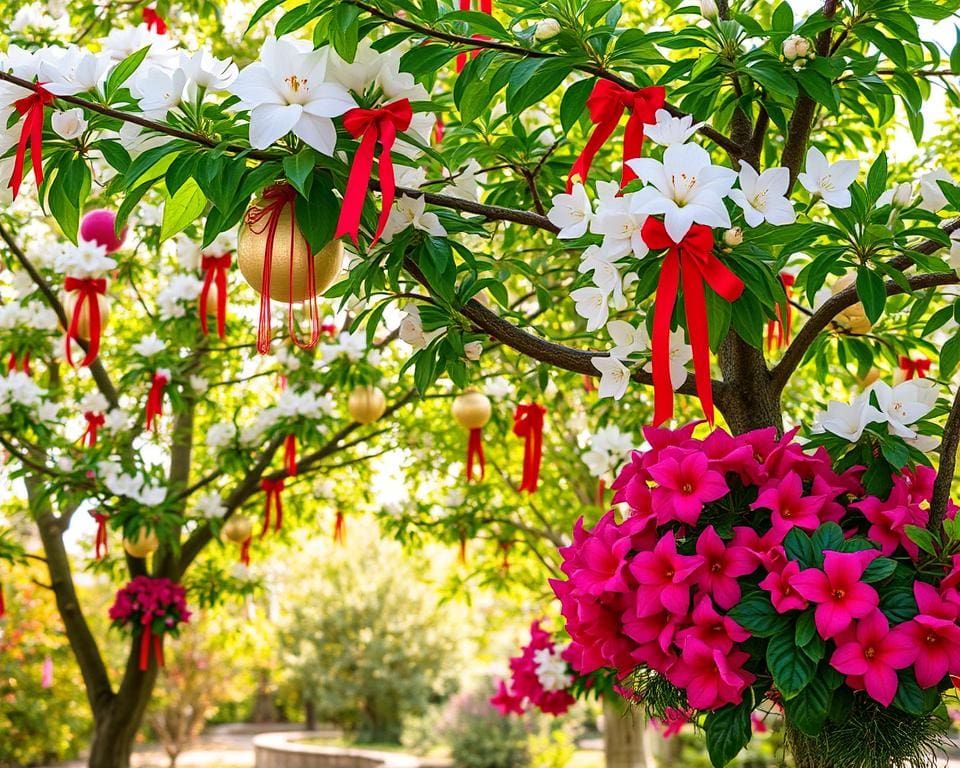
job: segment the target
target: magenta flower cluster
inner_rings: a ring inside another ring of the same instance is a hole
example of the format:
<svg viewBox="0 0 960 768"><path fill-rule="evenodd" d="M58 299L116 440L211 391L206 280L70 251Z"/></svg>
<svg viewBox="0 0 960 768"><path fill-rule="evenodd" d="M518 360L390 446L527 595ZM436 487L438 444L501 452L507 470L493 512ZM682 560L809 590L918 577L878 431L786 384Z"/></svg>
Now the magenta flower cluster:
<svg viewBox="0 0 960 768"><path fill-rule="evenodd" d="M692 426L676 430L645 429L649 450L635 452L614 483L615 499L630 508L620 523L611 510L589 531L579 519L572 544L561 549L566 580L552 581L572 642L567 655L578 675L607 667L624 679L637 671L659 675L684 693L689 708L702 711L744 708L743 719L765 698L794 709L806 732L818 731L835 696L862 696L918 715L931 710L960 668L960 554L951 558L938 543L940 534L924 531L935 472L923 465L895 477L887 499L866 496L861 484L862 466L837 472L827 451L805 452L790 434L779 440L774 430L761 430L734 437L720 429L695 440Z"/></svg>
<svg viewBox="0 0 960 768"><path fill-rule="evenodd" d="M499 681L497 693L490 699L490 703L504 716L511 714L523 714L525 705L529 704L547 714L562 715L576 702L569 689L574 677L567 661L567 651L558 648L548 632L542 628L539 621L534 621L531 627L531 639L518 656L510 659L511 676L509 685L504 680Z"/></svg>
<svg viewBox="0 0 960 768"><path fill-rule="evenodd" d="M109 608L109 615L114 627L130 627L136 635L145 627L149 626L153 634L174 633L180 623L188 622L191 614L186 605L186 594L183 586L167 578L153 578L146 576L138 576L117 592L114 604Z"/></svg>

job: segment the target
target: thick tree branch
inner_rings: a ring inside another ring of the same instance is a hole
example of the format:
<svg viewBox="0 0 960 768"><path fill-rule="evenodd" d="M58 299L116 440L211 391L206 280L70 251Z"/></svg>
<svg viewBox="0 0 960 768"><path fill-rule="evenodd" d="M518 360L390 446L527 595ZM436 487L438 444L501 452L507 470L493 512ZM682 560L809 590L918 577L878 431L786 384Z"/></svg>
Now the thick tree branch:
<svg viewBox="0 0 960 768"><path fill-rule="evenodd" d="M960 444L960 387L955 396L944 428L943 437L939 451L939 465L937 475L934 483L927 529L936 534L940 529L946 514L956 466L957 451Z"/></svg>

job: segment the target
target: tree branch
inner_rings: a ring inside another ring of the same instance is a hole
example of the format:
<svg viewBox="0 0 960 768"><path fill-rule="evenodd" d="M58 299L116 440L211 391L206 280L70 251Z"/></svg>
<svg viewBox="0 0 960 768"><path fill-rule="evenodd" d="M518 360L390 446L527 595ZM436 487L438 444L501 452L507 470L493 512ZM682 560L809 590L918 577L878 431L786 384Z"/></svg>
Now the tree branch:
<svg viewBox="0 0 960 768"><path fill-rule="evenodd" d="M937 475L934 483L927 529L936 534L940 529L946 514L956 466L957 451L960 444L960 387L955 396L944 428L943 437L939 451L939 465Z"/></svg>

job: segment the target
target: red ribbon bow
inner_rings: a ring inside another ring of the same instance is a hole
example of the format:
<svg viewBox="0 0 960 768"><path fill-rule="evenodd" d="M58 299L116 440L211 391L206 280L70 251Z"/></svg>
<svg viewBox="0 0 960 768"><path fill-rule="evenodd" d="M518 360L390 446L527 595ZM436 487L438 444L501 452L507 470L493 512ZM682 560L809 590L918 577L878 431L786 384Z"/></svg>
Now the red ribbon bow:
<svg viewBox="0 0 960 768"><path fill-rule="evenodd" d="M160 372L156 372L153 377L150 389L148 393L145 415L145 427L147 431L151 431L162 413L164 389L169 382L169 377Z"/></svg>
<svg viewBox="0 0 960 768"><path fill-rule="evenodd" d="M162 634L153 634L149 621L142 626L140 647L139 650L139 667L140 671L147 671L149 664L151 641L153 647L155 659L158 667L164 667L164 662L162 644Z"/></svg>
<svg viewBox="0 0 960 768"><path fill-rule="evenodd" d="M354 157L345 192L343 204L337 226L335 238L349 233L354 245L358 245L358 235L364 201L372 173L377 141L382 146L378 162L378 172L382 203L377 229L371 247L379 239L391 212L395 191L394 173L391 152L398 132L406 131L412 119L412 110L409 100L403 98L377 109L354 108L345 113L343 120L345 128L355 138L360 139L360 144Z"/></svg>
<svg viewBox="0 0 960 768"><path fill-rule="evenodd" d="M630 112L624 135L623 146L621 188L637 177L626 162L640 156L644 139L644 124L655 123L655 112L665 104L665 89L661 86L651 86L632 91L607 80L598 80L587 100L587 105L591 120L596 126L586 145L572 166L568 177L567 192L571 191L575 180L586 184L590 168L594 157L616 128L625 110Z"/></svg>
<svg viewBox="0 0 960 768"><path fill-rule="evenodd" d="M286 471L289 476L293 477L298 474L298 470L296 448L296 439L295 435L291 434L286 436L284 443L284 447L285 453L284 458Z"/></svg>
<svg viewBox="0 0 960 768"><path fill-rule="evenodd" d="M321 333L329 338L335 338L337 332L337 328L336 324L332 323L325 323L320 326Z"/></svg>
<svg viewBox="0 0 960 768"><path fill-rule="evenodd" d="M482 444L482 428L472 428L469 433L466 463L466 471L467 481L471 482L475 479L483 480L485 473L485 459ZM479 478L474 478L474 471L475 461L479 466Z"/></svg>
<svg viewBox="0 0 960 768"><path fill-rule="evenodd" d="M39 189L43 181L42 150L44 107L52 103L55 96L37 83L34 87L34 92L14 102L15 109L25 117L19 139L11 179L8 186L12 191L13 199L17 198L22 181L28 146L31 154L31 160L36 184Z"/></svg>
<svg viewBox="0 0 960 768"><path fill-rule="evenodd" d="M296 221L296 192L290 185L281 183L267 188L262 195L264 206L252 206L245 215L245 223L254 234L267 233L267 242L260 287L259 321L257 339L257 349L260 354L268 354L270 350L271 332L270 290L274 242L281 215L285 206L290 205L290 249L294 248L295 239L299 236ZM292 301L287 303L288 335L299 348L311 349L318 343L320 336L320 319L316 296L316 285L315 266L312 250L307 243L307 287L310 305L311 333L309 341L301 342L298 336ZM289 296L293 296L294 260L291 251L289 262L288 282ZM258 230L255 226L264 220L264 224Z"/></svg>
<svg viewBox="0 0 960 768"><path fill-rule="evenodd" d="M86 304L89 314L89 347L80 366L89 366L97 356L99 350L102 322L98 295L105 295L107 285L105 278L77 278L67 276L64 282L65 292L78 292L78 297L73 310L66 339L66 357L69 364L73 365L71 345L72 339L79 339L78 331L81 314Z"/></svg>
<svg viewBox="0 0 960 768"><path fill-rule="evenodd" d="M96 512L92 514L97 526L95 538L95 559L99 560L108 553L108 535L106 523L110 516Z"/></svg>
<svg viewBox="0 0 960 768"><path fill-rule="evenodd" d="M670 335L672 318L682 279L684 308L693 361L696 389L707 420L713 425L714 414L710 368L709 334L704 283L729 302L735 301L743 291L743 282L713 254L714 237L710 226L694 224L678 244L669 236L662 221L650 216L641 229L641 237L651 250L666 249L657 287L654 310L652 349L652 360L655 406L654 427L673 416L673 391L670 372Z"/></svg>
<svg viewBox="0 0 960 768"><path fill-rule="evenodd" d="M154 8L149 7L145 7L142 12L142 18L148 29L154 29L158 35L164 35L167 31L167 25L165 21Z"/></svg>
<svg viewBox="0 0 960 768"><path fill-rule="evenodd" d="M219 256L202 256L201 267L205 274L203 285L200 296L199 309L201 328L204 335L208 335L207 310L208 297L212 285L215 285L217 290L216 315L218 337L221 339L225 338L225 329L227 298L227 274L231 265L232 257L229 252Z"/></svg>
<svg viewBox="0 0 960 768"><path fill-rule="evenodd" d="M535 403L518 405L515 412L513 431L516 436L525 438L522 480L517 490L533 494L537 489L542 458L542 438L544 418L546 408Z"/></svg>
<svg viewBox="0 0 960 768"><path fill-rule="evenodd" d="M913 379L914 377L925 378L931 366L931 360L924 356L914 359L907 356L899 356L899 367L905 375L907 380Z"/></svg>
<svg viewBox="0 0 960 768"><path fill-rule="evenodd" d="M11 352L8 359L8 372L15 371L20 371L29 376L31 375L30 366L30 351L25 351L19 361L15 352Z"/></svg>
<svg viewBox="0 0 960 768"><path fill-rule="evenodd" d="M98 429L104 425L105 421L105 417L101 414L95 413L91 411L87 411L83 415L87 423L86 429L81 438L81 445L91 447L96 446Z"/></svg>
<svg viewBox="0 0 960 768"><path fill-rule="evenodd" d="M788 272L781 272L779 276L786 293L785 314L780 304L775 305L776 320L768 321L767 330L767 347L768 351L772 350L774 345L774 333L776 328L776 348L780 349L785 344L789 344L792 324L792 307L790 303L791 289L795 283L795 276Z"/></svg>
<svg viewBox="0 0 960 768"><path fill-rule="evenodd" d="M284 481L282 478L274 479L266 478L261 481L261 488L265 494L265 507L264 522L261 534L261 539L265 536L270 527L271 513L273 507L275 504L275 511L274 530L277 532L281 531L283 511L281 494L284 488Z"/></svg>

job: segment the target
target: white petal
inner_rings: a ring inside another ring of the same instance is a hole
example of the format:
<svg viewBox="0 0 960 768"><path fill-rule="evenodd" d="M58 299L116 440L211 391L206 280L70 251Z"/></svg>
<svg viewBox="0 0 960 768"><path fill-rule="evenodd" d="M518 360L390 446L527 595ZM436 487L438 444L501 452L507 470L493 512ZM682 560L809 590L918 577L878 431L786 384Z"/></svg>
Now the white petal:
<svg viewBox="0 0 960 768"><path fill-rule="evenodd" d="M265 149L289 132L295 126L302 116L302 107L298 105L261 104L253 109L250 114L250 142L253 147L259 149Z"/></svg>
<svg viewBox="0 0 960 768"><path fill-rule="evenodd" d="M336 129L331 118L303 114L301 118L293 128L293 132L311 147L324 154L329 156L333 155L336 143Z"/></svg>
<svg viewBox="0 0 960 768"><path fill-rule="evenodd" d="M326 83L311 88L310 93L311 99L304 106L304 111L311 115L321 117L337 117L358 106L352 96L341 85Z"/></svg>

